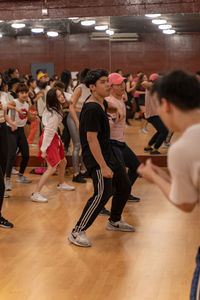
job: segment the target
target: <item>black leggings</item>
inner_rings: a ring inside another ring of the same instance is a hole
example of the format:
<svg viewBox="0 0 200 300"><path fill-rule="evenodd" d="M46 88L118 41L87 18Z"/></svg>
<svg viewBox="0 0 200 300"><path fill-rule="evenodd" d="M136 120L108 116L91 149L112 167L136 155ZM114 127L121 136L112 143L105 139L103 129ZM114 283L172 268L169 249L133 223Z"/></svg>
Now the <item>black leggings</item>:
<svg viewBox="0 0 200 300"><path fill-rule="evenodd" d="M4 182L4 178L6 167L8 150L7 139L7 128L6 123L0 123L0 217L1 215L1 211L4 197L5 187Z"/></svg>
<svg viewBox="0 0 200 300"><path fill-rule="evenodd" d="M12 132L10 127L8 127L8 157L6 169L6 175L8 178L11 177L11 173L14 162L16 155L16 151L19 146L19 152L21 152L22 156L22 160L20 164L20 171L19 169L20 174L23 174L28 163L29 157L29 148L28 144L24 131L24 127L18 127L17 130L13 131Z"/></svg>
<svg viewBox="0 0 200 300"><path fill-rule="evenodd" d="M159 116L154 116L147 119L147 121L153 125L153 126L157 131L150 140L148 144L150 146L154 145L154 148L157 149L158 149L165 140L168 134L168 129L167 129L162 121Z"/></svg>

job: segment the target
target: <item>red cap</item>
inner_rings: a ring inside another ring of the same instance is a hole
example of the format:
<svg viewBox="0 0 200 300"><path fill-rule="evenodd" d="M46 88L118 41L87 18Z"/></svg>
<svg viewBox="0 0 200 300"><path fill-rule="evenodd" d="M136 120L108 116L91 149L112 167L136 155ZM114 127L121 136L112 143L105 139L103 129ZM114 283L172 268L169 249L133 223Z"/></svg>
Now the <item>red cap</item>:
<svg viewBox="0 0 200 300"><path fill-rule="evenodd" d="M160 76L156 73L154 73L150 75L149 79L150 81L154 81Z"/></svg>
<svg viewBox="0 0 200 300"><path fill-rule="evenodd" d="M117 85L122 83L126 78L121 76L119 73L112 73L108 76L110 85L114 85L113 84Z"/></svg>

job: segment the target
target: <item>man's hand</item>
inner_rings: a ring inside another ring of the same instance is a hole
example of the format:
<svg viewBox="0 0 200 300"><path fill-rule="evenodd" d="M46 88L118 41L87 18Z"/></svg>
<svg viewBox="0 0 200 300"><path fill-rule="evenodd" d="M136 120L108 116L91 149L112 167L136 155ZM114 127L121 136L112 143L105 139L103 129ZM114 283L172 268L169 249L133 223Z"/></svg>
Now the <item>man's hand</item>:
<svg viewBox="0 0 200 300"><path fill-rule="evenodd" d="M101 167L101 172L103 177L108 178L112 178L113 177L113 173L111 169L107 166L106 166L102 168Z"/></svg>
<svg viewBox="0 0 200 300"><path fill-rule="evenodd" d="M151 161L151 159L148 159L145 164L141 164L138 168L137 171L137 173L150 182L154 183L154 177L157 173L157 172L154 168L154 166Z"/></svg>

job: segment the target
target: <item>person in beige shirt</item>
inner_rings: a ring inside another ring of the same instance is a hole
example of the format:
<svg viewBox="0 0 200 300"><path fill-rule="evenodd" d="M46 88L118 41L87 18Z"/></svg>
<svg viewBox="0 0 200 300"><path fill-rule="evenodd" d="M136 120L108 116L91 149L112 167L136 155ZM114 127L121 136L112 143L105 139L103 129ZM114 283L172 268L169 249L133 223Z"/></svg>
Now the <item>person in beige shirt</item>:
<svg viewBox="0 0 200 300"><path fill-rule="evenodd" d="M170 147L168 155L168 165L170 177L161 169L148 160L138 168L138 173L147 180L157 185L172 204L183 211L187 212L191 212L199 202L200 198L200 110L200 85L195 77L182 71L173 71L160 79L156 80L151 90L151 95L157 103L157 107L158 113L169 130L181 133L181 137ZM190 300L200 299L199 289L200 285L199 279L200 271L200 249L197 255L197 267L194 274L190 295Z"/></svg>

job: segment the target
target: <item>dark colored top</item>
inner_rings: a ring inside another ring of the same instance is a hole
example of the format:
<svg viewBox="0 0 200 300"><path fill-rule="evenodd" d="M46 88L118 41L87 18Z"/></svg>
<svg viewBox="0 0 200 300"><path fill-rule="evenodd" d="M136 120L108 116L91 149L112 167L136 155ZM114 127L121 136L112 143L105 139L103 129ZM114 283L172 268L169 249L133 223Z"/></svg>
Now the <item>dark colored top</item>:
<svg viewBox="0 0 200 300"><path fill-rule="evenodd" d="M107 103L104 99L105 112L102 108L101 105L95 102L85 102L82 108L79 121L80 123L80 139L82 147L82 157L85 165L87 169L95 168L99 166L90 150L90 148L87 139L87 132L98 132L97 136L100 146L102 154L107 165L112 169L114 168L117 161L113 153L110 141L110 130L109 121L106 112L107 107Z"/></svg>
<svg viewBox="0 0 200 300"><path fill-rule="evenodd" d="M16 93L14 91L10 91L10 94L14 97L12 98L17 99L18 98Z"/></svg>

